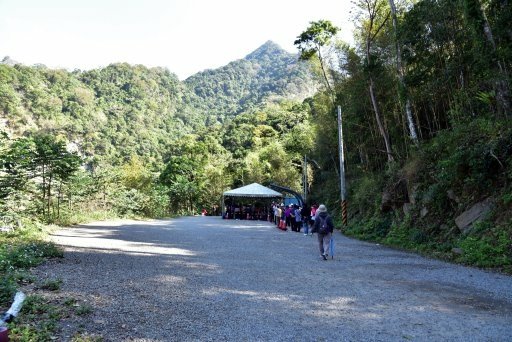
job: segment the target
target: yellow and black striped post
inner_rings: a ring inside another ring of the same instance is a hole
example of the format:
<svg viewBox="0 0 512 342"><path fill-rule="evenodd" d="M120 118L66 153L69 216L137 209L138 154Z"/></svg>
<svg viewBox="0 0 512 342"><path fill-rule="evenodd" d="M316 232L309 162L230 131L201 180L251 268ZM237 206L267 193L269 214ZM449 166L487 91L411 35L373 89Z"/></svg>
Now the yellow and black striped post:
<svg viewBox="0 0 512 342"><path fill-rule="evenodd" d="M344 228L346 228L348 224L347 207L347 201L345 200L344 199L341 203L342 216L342 220Z"/></svg>
<svg viewBox="0 0 512 342"><path fill-rule="evenodd" d="M342 217L343 227L346 228L348 223L347 212L346 190L345 171L345 164L343 144L342 116L341 109L340 105L337 107L338 115L338 127L339 149L339 159L340 165L339 169L340 179L340 191L341 203Z"/></svg>

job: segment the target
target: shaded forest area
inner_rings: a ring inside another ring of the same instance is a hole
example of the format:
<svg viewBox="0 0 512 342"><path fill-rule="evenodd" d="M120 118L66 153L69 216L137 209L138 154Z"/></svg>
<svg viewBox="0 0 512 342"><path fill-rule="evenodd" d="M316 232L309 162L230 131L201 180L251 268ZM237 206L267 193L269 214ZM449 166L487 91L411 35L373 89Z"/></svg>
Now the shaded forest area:
<svg viewBox="0 0 512 342"><path fill-rule="evenodd" d="M117 64L90 71L51 70L43 66L23 66L7 58L0 65L0 211L2 226L15 231L3 234L2 255L24 253L26 245L16 251L10 241L33 241L14 232L51 223L66 225L93 219L124 216L156 217L191 214L218 204L223 190L256 182L273 182L300 191L303 155L314 161L308 165L308 197L312 203L325 203L339 221L339 174L336 106L342 106L350 225L341 228L348 235L426 253L454 261L512 272L512 143L510 77L512 50L512 4L502 0L412 1L358 0L353 14L357 28L352 46L336 40L337 27L326 21L313 22L297 39L299 58L268 42L245 58L218 69L201 72L182 82L167 69ZM2 263L0 270L5 273L14 264Z"/></svg>
<svg viewBox="0 0 512 342"><path fill-rule="evenodd" d="M353 236L426 253L447 259L484 267L495 267L511 273L512 255L512 198L511 177L512 147L510 77L512 55L511 4L507 1L479 1L475 0L437 1L428 0L411 2L358 0L356 46L337 44L331 59L317 52L327 45L332 27L321 22L314 22L297 41L304 59L324 59L327 72L323 73L326 92L320 93L314 98L313 113L317 118L319 134L314 153L320 165L333 165L318 174L313 186L329 198L329 207L340 208L335 164L337 140L334 109L322 110L330 102L343 106L343 125L346 144L350 223L344 232Z"/></svg>

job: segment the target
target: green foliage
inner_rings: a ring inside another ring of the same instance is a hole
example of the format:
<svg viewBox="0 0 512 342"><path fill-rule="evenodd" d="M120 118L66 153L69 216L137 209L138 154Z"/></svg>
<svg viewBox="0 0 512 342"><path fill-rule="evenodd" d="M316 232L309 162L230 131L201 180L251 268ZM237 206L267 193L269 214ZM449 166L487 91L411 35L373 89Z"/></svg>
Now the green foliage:
<svg viewBox="0 0 512 342"><path fill-rule="evenodd" d="M11 302L16 292L17 286L17 284L13 276L7 276L5 272L0 272L2 276L0 279L0 303L6 304Z"/></svg>
<svg viewBox="0 0 512 342"><path fill-rule="evenodd" d="M229 119L264 103L270 103L283 98L301 100L311 94L311 89L317 88L317 83L313 79L308 65L297 61L294 55L286 52L274 43L269 41L243 59L232 62L225 66L214 70L206 70L188 78L185 83L194 94L199 110L209 113L207 123L211 125L217 122L224 122Z"/></svg>
<svg viewBox="0 0 512 342"><path fill-rule="evenodd" d="M46 257L62 257L62 251L52 244L48 242L40 241L34 241L30 242L23 242L15 244L3 244L0 248L0 255L2 255L0 262L0 272L6 272L21 268L29 268L37 265L43 261Z"/></svg>
<svg viewBox="0 0 512 342"><path fill-rule="evenodd" d="M79 316L83 316L91 314L93 312L93 308L89 305L79 305L75 307L75 314Z"/></svg>
<svg viewBox="0 0 512 342"><path fill-rule="evenodd" d="M377 241L382 241L386 237L390 230L393 224L393 220L391 215L387 215L385 216L376 216L372 217L368 220L360 221L353 221L345 231L347 235L356 237L364 240ZM397 236L396 238L400 241L404 241L403 237Z"/></svg>
<svg viewBox="0 0 512 342"><path fill-rule="evenodd" d="M26 138L21 138L10 142L0 166L0 183L2 187L0 194L0 209L10 214L14 212L19 214L25 209L30 212L35 209L40 211L43 220L50 221L60 216L60 200L63 196L62 189L69 181L78 169L81 159L77 155L66 150L65 142L50 134L39 133ZM30 208L25 206L30 199L36 199ZM33 196L33 188L39 188L38 196Z"/></svg>
<svg viewBox="0 0 512 342"><path fill-rule="evenodd" d="M349 196L351 199L351 204L352 212L357 212L358 217L366 217L373 216L380 206L380 200L378 196L376 196L375 189L382 189L382 179L377 175L368 174L351 182L350 192Z"/></svg>
<svg viewBox="0 0 512 342"><path fill-rule="evenodd" d="M41 240L41 234L40 227L36 225L28 225L9 233L0 233L0 305L4 307L8 306L6 304L11 302L18 283L25 283L33 281L23 271L38 265L47 258L62 257L64 252L56 246L48 242Z"/></svg>
<svg viewBox="0 0 512 342"><path fill-rule="evenodd" d="M51 341L58 328L57 323L61 316L60 308L40 295L29 295L25 300L20 314L25 322L33 322L33 324L28 324L18 323L14 324L10 327L9 336L13 341Z"/></svg>
<svg viewBox="0 0 512 342"><path fill-rule="evenodd" d="M56 279L58 280L48 280L41 285L40 288L46 290L52 291L56 291L60 290L62 284L62 280L60 279Z"/></svg>
<svg viewBox="0 0 512 342"><path fill-rule="evenodd" d="M310 22L310 26L298 36L294 43L297 46L301 53L301 59L308 60L315 54L320 53L321 48L329 44L332 38L336 35L340 28L335 27L329 20L318 20L320 21Z"/></svg>
<svg viewBox="0 0 512 342"><path fill-rule="evenodd" d="M79 333L73 337L71 341L74 342L100 342L104 341L103 337L99 336L92 336L86 333L86 334Z"/></svg>
<svg viewBox="0 0 512 342"><path fill-rule="evenodd" d="M512 261L512 251L511 253L512 240L511 231L501 227L501 229L485 229L485 233L479 236L471 235L461 238L458 244L463 251L460 261L469 264L475 265L481 267L487 267L511 269Z"/></svg>

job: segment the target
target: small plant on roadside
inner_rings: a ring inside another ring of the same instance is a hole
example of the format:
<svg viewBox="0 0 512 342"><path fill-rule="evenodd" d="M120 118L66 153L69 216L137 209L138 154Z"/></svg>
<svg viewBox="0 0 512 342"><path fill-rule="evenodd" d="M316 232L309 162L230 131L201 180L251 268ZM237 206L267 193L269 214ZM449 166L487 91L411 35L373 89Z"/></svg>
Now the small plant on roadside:
<svg viewBox="0 0 512 342"><path fill-rule="evenodd" d="M42 289L52 291L56 291L60 290L62 284L62 280L58 279L56 280L49 280L44 283L39 287Z"/></svg>
<svg viewBox="0 0 512 342"><path fill-rule="evenodd" d="M48 341L55 340L55 335L58 329L58 321L61 317L61 312L58 305L52 303L41 295L29 295L25 300L19 318L10 324L10 340L15 341Z"/></svg>
<svg viewBox="0 0 512 342"><path fill-rule="evenodd" d="M14 278L18 284L31 284L35 282L36 280L36 278L26 270L19 270L13 274Z"/></svg>
<svg viewBox="0 0 512 342"><path fill-rule="evenodd" d="M498 227L483 234L464 236L459 242L459 247L463 250L463 254L460 258L459 261L469 264L473 264L480 267L496 267L508 269L512 264L512 240L509 232L502 227ZM475 230L477 232L482 232L478 225L476 225ZM482 222L481 225L486 225L486 222Z"/></svg>
<svg viewBox="0 0 512 342"><path fill-rule="evenodd" d="M68 307L74 306L77 302L77 300L73 298L67 298L66 300L65 298L64 305Z"/></svg>
<svg viewBox="0 0 512 342"><path fill-rule="evenodd" d="M93 308L89 305L85 304L86 305L80 305L76 306L75 310L75 314L79 316L82 316L87 315L93 312Z"/></svg>
<svg viewBox="0 0 512 342"><path fill-rule="evenodd" d="M84 333L78 333L72 338L71 342L100 342L104 341L103 337L99 336L91 335Z"/></svg>
<svg viewBox="0 0 512 342"><path fill-rule="evenodd" d="M5 307L7 307L14 296L16 289L17 284L13 276L12 275L10 276L4 275L0 272L1 277L0 282L0 303L3 303Z"/></svg>

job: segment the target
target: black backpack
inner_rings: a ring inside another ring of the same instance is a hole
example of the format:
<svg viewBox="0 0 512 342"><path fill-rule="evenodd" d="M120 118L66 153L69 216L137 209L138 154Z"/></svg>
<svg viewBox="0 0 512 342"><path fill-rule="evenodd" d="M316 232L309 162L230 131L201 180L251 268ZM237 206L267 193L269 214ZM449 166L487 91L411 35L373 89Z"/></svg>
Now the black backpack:
<svg viewBox="0 0 512 342"><path fill-rule="evenodd" d="M323 235L330 233L329 228L327 224L327 217L323 218L320 216L318 216L318 219L320 219L320 224L318 232L320 234L325 234Z"/></svg>

